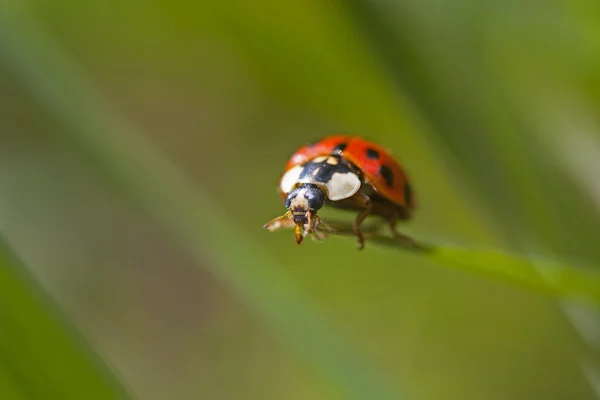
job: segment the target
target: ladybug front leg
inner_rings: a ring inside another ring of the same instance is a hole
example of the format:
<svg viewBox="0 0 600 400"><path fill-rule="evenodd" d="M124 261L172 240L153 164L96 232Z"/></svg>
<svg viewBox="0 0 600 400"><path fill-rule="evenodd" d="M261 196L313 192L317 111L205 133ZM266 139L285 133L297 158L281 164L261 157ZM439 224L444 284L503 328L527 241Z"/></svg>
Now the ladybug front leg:
<svg viewBox="0 0 600 400"><path fill-rule="evenodd" d="M320 217L315 214L314 214L311 219L311 226L310 231L313 235L313 238L318 241L323 241L326 237L326 233L325 231L327 230L323 225L322 227L321 222ZM325 228L326 229L318 229L321 227Z"/></svg>
<svg viewBox="0 0 600 400"><path fill-rule="evenodd" d="M289 211L284 214L270 221L264 225L264 228L267 229L271 232L281 228L291 228L295 226L295 224L293 220L291 211Z"/></svg>
<svg viewBox="0 0 600 400"><path fill-rule="evenodd" d="M371 212L372 208L372 202L369 196L362 193L358 193L352 198L358 206L364 208L359 214L356 218L353 224L353 231L357 238L359 250L364 248L364 238L362 233L360 229L361 224Z"/></svg>

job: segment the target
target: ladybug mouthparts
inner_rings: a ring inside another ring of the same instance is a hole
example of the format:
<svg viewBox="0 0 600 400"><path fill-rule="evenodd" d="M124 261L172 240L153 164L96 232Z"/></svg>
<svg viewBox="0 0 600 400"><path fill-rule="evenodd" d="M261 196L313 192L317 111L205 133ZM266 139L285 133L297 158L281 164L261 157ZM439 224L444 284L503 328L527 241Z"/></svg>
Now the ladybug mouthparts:
<svg viewBox="0 0 600 400"><path fill-rule="evenodd" d="M303 211L296 210L292 213L294 214L293 219L294 223L299 224L303 224L301 225L308 223L308 218L306 214L306 211L302 210ZM301 211L301 215L300 213Z"/></svg>

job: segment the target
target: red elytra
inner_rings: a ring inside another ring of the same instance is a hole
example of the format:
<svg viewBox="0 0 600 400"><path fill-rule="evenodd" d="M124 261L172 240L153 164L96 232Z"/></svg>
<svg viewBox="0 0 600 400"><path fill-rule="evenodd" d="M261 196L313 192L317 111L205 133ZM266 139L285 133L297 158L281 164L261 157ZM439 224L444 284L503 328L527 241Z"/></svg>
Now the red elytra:
<svg viewBox="0 0 600 400"><path fill-rule="evenodd" d="M284 173L295 166L301 165L314 158L337 153L349 161L364 173L366 183L372 185L379 194L399 205L410 208L416 208L415 197L402 166L395 160L388 150L374 143L357 136L339 135L332 135L324 138L316 143L303 146L294 153L287 162ZM391 186L381 172L382 166L390 169L393 179ZM368 157L369 149L377 153L379 157ZM345 144L342 150L333 150ZM288 193L280 193L284 198Z"/></svg>

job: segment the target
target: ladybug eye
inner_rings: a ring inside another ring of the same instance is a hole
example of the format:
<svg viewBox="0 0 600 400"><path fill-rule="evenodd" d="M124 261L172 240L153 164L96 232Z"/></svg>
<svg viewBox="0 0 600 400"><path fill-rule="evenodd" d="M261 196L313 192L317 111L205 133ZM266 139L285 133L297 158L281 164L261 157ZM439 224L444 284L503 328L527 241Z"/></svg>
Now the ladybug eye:
<svg viewBox="0 0 600 400"><path fill-rule="evenodd" d="M308 201L309 208L313 210L317 210L323 207L325 196L324 192L320 189L314 186L309 186L306 191L305 195Z"/></svg>
<svg viewBox="0 0 600 400"><path fill-rule="evenodd" d="M308 201L309 208L315 210L322 208L323 204L323 199L321 198L315 197L313 198L309 198Z"/></svg>
<svg viewBox="0 0 600 400"><path fill-rule="evenodd" d="M297 191L293 191L293 192L289 194L287 198L285 203L285 207L288 208L291 206L291 202L297 195Z"/></svg>

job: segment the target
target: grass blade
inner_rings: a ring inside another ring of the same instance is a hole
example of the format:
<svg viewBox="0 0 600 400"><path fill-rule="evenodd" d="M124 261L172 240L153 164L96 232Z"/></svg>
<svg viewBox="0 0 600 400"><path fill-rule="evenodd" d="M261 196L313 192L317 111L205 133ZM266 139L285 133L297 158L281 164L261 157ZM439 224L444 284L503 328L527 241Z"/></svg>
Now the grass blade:
<svg viewBox="0 0 600 400"><path fill-rule="evenodd" d="M3 399L47 399L51 398L70 399L125 399L129 398L124 388L92 350L60 316L52 302L28 274L25 268L0 236L0 322L0 391Z"/></svg>

